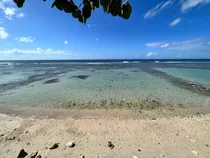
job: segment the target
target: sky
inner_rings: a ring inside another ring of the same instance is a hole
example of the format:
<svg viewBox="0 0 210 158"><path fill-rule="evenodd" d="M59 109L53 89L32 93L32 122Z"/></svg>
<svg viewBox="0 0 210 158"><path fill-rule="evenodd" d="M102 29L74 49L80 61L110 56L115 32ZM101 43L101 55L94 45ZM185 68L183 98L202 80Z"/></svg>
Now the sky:
<svg viewBox="0 0 210 158"><path fill-rule="evenodd" d="M191 58L195 59L204 58L210 58L210 0L146 0L142 1L138 0L128 0L134 9L129 20L125 20L119 17L114 17L109 14L104 13L102 7L92 12L92 15L85 25L80 23L69 14L51 7L53 0L48 0L44 2L41 0L27 0L24 4L23 8L17 8L16 4L11 0L0 0L0 60L21 60L72 59L182 59ZM77 4L81 0L76 0Z"/></svg>

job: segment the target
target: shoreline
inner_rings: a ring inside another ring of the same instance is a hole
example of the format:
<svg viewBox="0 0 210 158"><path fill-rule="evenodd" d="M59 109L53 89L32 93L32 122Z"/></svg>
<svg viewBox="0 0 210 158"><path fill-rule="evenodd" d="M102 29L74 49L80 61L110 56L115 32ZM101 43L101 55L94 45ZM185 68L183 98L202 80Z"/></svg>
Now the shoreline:
<svg viewBox="0 0 210 158"><path fill-rule="evenodd" d="M92 119L108 118L115 119L113 118L126 119L148 119L150 120L156 118L169 118L178 117L182 118L189 117L206 115L210 114L210 109L207 107L173 107L161 106L153 109L149 108L148 109L134 108L94 108L62 108L64 107L57 108L35 107L21 107L9 105L4 105L0 104L0 114L16 117L19 117L25 119L29 118L40 119L79 119L94 118Z"/></svg>

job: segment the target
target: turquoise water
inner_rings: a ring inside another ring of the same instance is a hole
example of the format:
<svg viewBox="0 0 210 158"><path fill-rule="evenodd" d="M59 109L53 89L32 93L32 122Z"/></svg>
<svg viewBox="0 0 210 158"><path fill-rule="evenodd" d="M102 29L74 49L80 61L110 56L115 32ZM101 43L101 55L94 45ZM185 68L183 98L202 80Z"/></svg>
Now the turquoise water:
<svg viewBox="0 0 210 158"><path fill-rule="evenodd" d="M181 78L195 82L203 84L210 85L210 69L200 69L184 68L158 68L156 69L167 73L168 74L173 75L173 76Z"/></svg>
<svg viewBox="0 0 210 158"><path fill-rule="evenodd" d="M210 94L206 89L206 93L202 93L200 89L194 91L195 87L191 89L185 87L179 82L178 77L188 81L198 82L202 84L209 85L210 64L196 63L186 63L182 64L172 63L109 63L68 63L48 63L27 63L7 65L3 67L0 66L0 104L19 106L48 107L83 107L87 108L134 107L139 107L145 104L156 104L157 102L165 106L171 105L176 107L180 104L193 107L196 106L210 106ZM174 76L172 80L166 76L162 76L158 73L159 71ZM149 70L159 70L157 71L151 71ZM149 101L149 103L144 100Z"/></svg>

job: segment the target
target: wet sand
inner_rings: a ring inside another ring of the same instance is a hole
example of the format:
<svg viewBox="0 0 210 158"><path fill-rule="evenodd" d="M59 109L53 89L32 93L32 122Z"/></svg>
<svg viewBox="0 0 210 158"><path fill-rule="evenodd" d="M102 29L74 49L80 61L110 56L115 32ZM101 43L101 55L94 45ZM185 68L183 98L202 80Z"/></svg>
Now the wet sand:
<svg viewBox="0 0 210 158"><path fill-rule="evenodd" d="M73 110L51 109L51 111L47 109L42 110L40 109L13 109L13 110L4 108L4 112L11 115L0 115L0 154L2 158L16 157L21 149L23 149L28 153L30 153L37 150L42 157L53 158L68 158L73 157L77 158L83 155L86 157L113 158L117 157L122 158L127 158L135 156L152 158L165 157L175 158L180 157L184 158L195 157L199 157L206 158L210 157L210 115L206 114L207 115L175 116L167 115L167 112L161 114L156 111L147 111L140 113L130 110ZM51 150L45 148L51 143L59 143L58 148ZM65 147L68 142L73 141L75 144L75 148ZM111 149L108 146L108 141L112 142L115 148ZM33 115L30 111L34 111ZM15 140L8 140L9 138ZM1 108L2 113L3 108Z"/></svg>

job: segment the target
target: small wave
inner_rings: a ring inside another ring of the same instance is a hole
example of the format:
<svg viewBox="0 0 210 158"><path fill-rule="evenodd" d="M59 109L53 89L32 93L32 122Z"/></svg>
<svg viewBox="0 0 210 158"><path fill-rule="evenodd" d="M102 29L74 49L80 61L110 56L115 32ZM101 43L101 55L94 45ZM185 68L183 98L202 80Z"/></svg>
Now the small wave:
<svg viewBox="0 0 210 158"><path fill-rule="evenodd" d="M131 61L131 63L140 63L140 61Z"/></svg>
<svg viewBox="0 0 210 158"><path fill-rule="evenodd" d="M87 63L83 63L86 64L96 65L107 64L112 64L109 62L89 62ZM78 64L80 64L79 62Z"/></svg>
<svg viewBox="0 0 210 158"><path fill-rule="evenodd" d="M22 63L16 63L13 65L22 65Z"/></svg>
<svg viewBox="0 0 210 158"><path fill-rule="evenodd" d="M8 65L8 62L0 62L0 66L2 65L6 65L4 66Z"/></svg>
<svg viewBox="0 0 210 158"><path fill-rule="evenodd" d="M123 61L123 63L129 63L129 61Z"/></svg>
<svg viewBox="0 0 210 158"><path fill-rule="evenodd" d="M14 63L10 62L0 62L0 66L4 67L7 66L14 66Z"/></svg>
<svg viewBox="0 0 210 158"><path fill-rule="evenodd" d="M188 62L188 61L166 61L161 63L191 63L191 62ZM193 62L192 63L193 63Z"/></svg>

